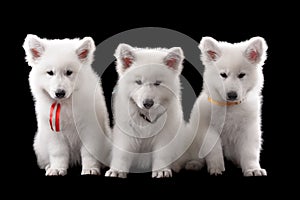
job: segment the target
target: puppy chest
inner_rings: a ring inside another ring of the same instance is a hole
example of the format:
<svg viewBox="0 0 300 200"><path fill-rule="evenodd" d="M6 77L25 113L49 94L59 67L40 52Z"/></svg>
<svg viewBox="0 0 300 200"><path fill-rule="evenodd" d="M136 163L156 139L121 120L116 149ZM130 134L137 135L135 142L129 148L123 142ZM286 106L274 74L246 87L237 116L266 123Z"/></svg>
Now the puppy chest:
<svg viewBox="0 0 300 200"><path fill-rule="evenodd" d="M137 152L135 153L148 153L152 151L153 149L154 144L153 143L153 139L147 138L141 139L141 138L139 139L134 139L131 141L132 149L133 149Z"/></svg>
<svg viewBox="0 0 300 200"><path fill-rule="evenodd" d="M70 131L75 129L74 116L73 118L72 108L70 106L66 106L62 105L61 108L60 116L59 117L59 121L61 128L61 130ZM58 117L57 115L56 118Z"/></svg>
<svg viewBox="0 0 300 200"><path fill-rule="evenodd" d="M225 122L222 128L221 138L222 137L223 137L230 140L230 139L235 140L240 136L249 122L249 117L243 113L235 112L236 111L232 112L229 111L226 113Z"/></svg>

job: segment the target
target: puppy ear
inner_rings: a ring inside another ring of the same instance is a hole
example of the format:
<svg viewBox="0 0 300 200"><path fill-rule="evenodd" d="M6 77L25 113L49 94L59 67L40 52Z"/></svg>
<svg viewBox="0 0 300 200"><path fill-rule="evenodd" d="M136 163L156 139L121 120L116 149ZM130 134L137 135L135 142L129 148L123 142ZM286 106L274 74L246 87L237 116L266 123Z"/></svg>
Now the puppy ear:
<svg viewBox="0 0 300 200"><path fill-rule="evenodd" d="M268 47L265 41L262 37L254 37L249 40L249 44L244 53L245 56L249 62L253 64L257 64L261 62L263 63L265 61L266 57L266 51Z"/></svg>
<svg viewBox="0 0 300 200"><path fill-rule="evenodd" d="M166 65L170 68L181 73L182 69L182 64L184 57L182 49L179 47L174 47L170 49L169 50L167 56L165 57L163 61L165 65Z"/></svg>
<svg viewBox="0 0 300 200"><path fill-rule="evenodd" d="M85 37L80 41L80 45L76 50L76 54L78 58L82 63L91 64L93 61L93 54L95 50L95 45L93 39L90 37Z"/></svg>
<svg viewBox="0 0 300 200"><path fill-rule="evenodd" d="M132 66L133 62L135 61L136 57L134 53L134 48L131 46L127 44L122 43L120 44L119 44L116 50L114 55L117 60L117 70L119 74L121 74L127 69Z"/></svg>
<svg viewBox="0 0 300 200"><path fill-rule="evenodd" d="M219 47L218 46L218 41L210 37L203 37L201 41L200 42L199 46L198 46L201 51L202 55L201 54L202 60L202 61L213 62L211 61L216 61L221 55L221 51Z"/></svg>
<svg viewBox="0 0 300 200"><path fill-rule="evenodd" d="M38 62L38 61L42 56L45 50L45 46L42 41L38 36L30 34L29 33L25 39L23 46L24 49L26 54L26 59L30 66L32 66Z"/></svg>

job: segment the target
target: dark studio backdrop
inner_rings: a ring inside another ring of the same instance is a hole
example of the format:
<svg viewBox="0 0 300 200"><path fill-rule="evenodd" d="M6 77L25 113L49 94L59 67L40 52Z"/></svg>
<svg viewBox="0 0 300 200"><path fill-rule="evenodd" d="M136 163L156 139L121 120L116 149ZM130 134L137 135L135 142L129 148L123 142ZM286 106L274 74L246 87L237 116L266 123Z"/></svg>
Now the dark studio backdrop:
<svg viewBox="0 0 300 200"><path fill-rule="evenodd" d="M283 159L285 152L280 150L279 146L283 146L281 135L281 130L285 129L282 122L287 120L277 114L285 110L279 106L280 102L278 98L278 78L281 74L280 66L283 61L280 58L280 53L279 48L282 43L280 39L280 35L270 23L277 19L276 17L267 15L263 17L252 15L251 17L247 15L244 19L237 19L240 15L245 16L242 11L234 13L213 19L206 13L201 13L201 8L198 13L188 13L188 15L167 17L163 20L158 17L145 17L148 19L138 21L130 20L137 15L122 18L118 21L114 20L107 21L111 13L105 17L103 13L100 18L95 12L89 16L84 15L84 20L79 16L75 17L64 15L63 11L58 11L61 17L47 18L40 23L34 21L36 15L31 12L24 16L26 19L16 22L14 26L30 21L25 27L19 28L10 36L14 38L15 61L16 63L16 71L24 73L18 73L18 79L22 82L18 90L23 93L19 97L21 103L15 108L19 110L19 117L24 123L18 136L18 145L16 150L22 152L21 160L23 168L26 169L26 173L22 173L22 176L37 178L43 177L45 172L39 169L36 162L36 158L32 147L34 135L37 128L34 105L29 86L28 79L30 68L24 59L25 55L22 45L27 34L35 34L42 38L55 39L72 38L89 36L93 38L96 45L108 38L124 31L136 28L145 27L159 27L171 29L182 33L190 37L199 42L203 36L210 36L220 41L237 42L243 41L255 36L259 36L264 37L269 47L267 52L268 56L264 66L264 71L265 82L263 92L262 123L263 137L263 149L261 153L261 166L267 170L269 176L273 177L284 176L282 172L284 168L280 163L279 159ZM174 178L167 180L151 180L151 173L141 174L130 174L127 180L121 180L113 178L103 178L104 170L101 176L92 179L99 179L99 183L107 184L148 183L163 184L167 183L171 184L196 182L204 179L214 185L214 180L226 179L242 177L242 172L231 163L226 161L226 170L222 178L209 177L205 168L199 172L182 171L178 174L174 174ZM111 93L117 81L118 76L115 70L114 62L112 62L101 76L104 93L108 109L111 117ZM188 80L197 96L202 88L202 75L187 61L185 61L182 75ZM74 180L76 176L80 180L80 167L74 167L68 170L68 178ZM182 97L185 101L185 92L183 88L182 93ZM262 181L270 177L264 178L258 177L257 179ZM286 25L279 22L281 27L286 27ZM48 180L54 181L52 177Z"/></svg>

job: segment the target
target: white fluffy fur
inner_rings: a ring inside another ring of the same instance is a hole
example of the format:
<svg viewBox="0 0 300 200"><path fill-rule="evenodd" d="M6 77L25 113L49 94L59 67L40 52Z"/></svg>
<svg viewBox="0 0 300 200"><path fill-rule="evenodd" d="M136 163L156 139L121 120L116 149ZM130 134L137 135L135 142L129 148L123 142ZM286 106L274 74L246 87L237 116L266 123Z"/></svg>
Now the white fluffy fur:
<svg viewBox="0 0 300 200"><path fill-rule="evenodd" d="M81 40L77 39L50 40L46 39L42 39L34 35L27 35L23 47L26 53L26 59L28 63L32 68L29 77L30 86L35 102L35 106L38 128L34 141L34 148L37 158L39 166L46 170L46 175L65 175L69 166L81 162L82 164L82 174L100 174L100 162L92 155L100 151L105 151L103 141L96 141L94 136L102 133L109 134L110 130L108 124L108 115L99 78L91 67L95 48L94 41L89 36ZM50 105L55 102L59 102L61 106L60 124L61 128L61 132L55 132L50 129L49 121ZM63 89L66 93L64 98L58 99L54 93L59 89ZM80 57L80 54L85 51L87 52L86 56ZM67 70L72 71L72 75L66 76ZM54 72L53 76L46 73L50 71Z"/></svg>
<svg viewBox="0 0 300 200"><path fill-rule="evenodd" d="M173 176L169 166L174 158L175 154L176 146L173 140L181 127L183 116L181 105L181 89L179 76L182 69L182 61L184 57L181 48L176 47L168 49L135 48L125 44L120 44L116 50L115 57L117 58L116 67L119 74L119 78L116 91L114 97L114 116L115 124L113 130L113 138L114 146L112 156L111 169L106 172L106 176L125 178L128 172L139 172L152 171L152 177L158 178ZM153 99L154 105L150 109L146 109L143 105L144 99ZM124 59L131 59L130 67L125 67ZM143 113L151 122L147 121L139 114ZM153 85L158 81L162 82L157 86ZM141 84L136 83L137 79L141 81Z"/></svg>
<svg viewBox="0 0 300 200"><path fill-rule="evenodd" d="M199 47L201 51L201 57L202 61L205 66L203 90L195 103L187 129L187 132L197 131L197 136L190 148L183 157L180 164L190 161L186 165L186 169L201 169L204 160L199 158L205 158L208 170L210 174L220 174L225 170L223 156L237 164L242 169L244 176L257 176L266 175L266 171L260 167L259 161L262 141L261 134L261 105L262 101L261 92L264 80L262 71L262 67L266 58L267 45L264 39L260 37L256 37L244 42L233 44L225 42L219 42L209 37L204 37L201 41ZM208 97L219 102L224 102L228 101L226 94L231 91L235 91L237 95L236 101L243 101L239 104L230 106L222 106L214 104L208 101ZM240 73L245 73L244 78L237 78ZM223 78L219 73L226 73L227 78ZM251 51L256 56L251 57Z"/></svg>

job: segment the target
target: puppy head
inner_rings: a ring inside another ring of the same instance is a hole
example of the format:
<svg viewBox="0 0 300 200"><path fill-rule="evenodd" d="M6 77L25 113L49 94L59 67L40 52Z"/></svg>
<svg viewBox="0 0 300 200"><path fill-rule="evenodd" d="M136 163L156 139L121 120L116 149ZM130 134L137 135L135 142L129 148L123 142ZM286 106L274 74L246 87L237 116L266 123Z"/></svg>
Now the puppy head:
<svg viewBox="0 0 300 200"><path fill-rule="evenodd" d="M93 40L89 36L81 40L77 39L50 40L46 39L42 39L35 35L28 34L23 45L26 55L26 59L28 63L32 68L30 75L30 84L33 93L44 93L53 99L60 100L70 97L74 90L76 79L81 67L89 67L93 60L93 54L95 47Z"/></svg>
<svg viewBox="0 0 300 200"><path fill-rule="evenodd" d="M201 52L201 59L205 67L204 80L212 96L221 96L222 99L228 101L238 101L244 99L248 92L255 88L261 88L263 80L262 71L261 67L266 59L266 54L267 46L265 40L260 37L254 37L247 41L232 44L225 42L219 42L210 37L203 37L199 45Z"/></svg>
<svg viewBox="0 0 300 200"><path fill-rule="evenodd" d="M155 113L165 109L171 101L180 99L180 83L179 76L182 70L182 62L184 58L181 48L175 47L168 49L157 48L153 49L147 48L135 48L125 44L120 44L116 50L115 57L117 58L116 65L116 69L119 75L118 88L119 95L123 96L136 106L139 110L143 110L143 112L150 112Z"/></svg>

